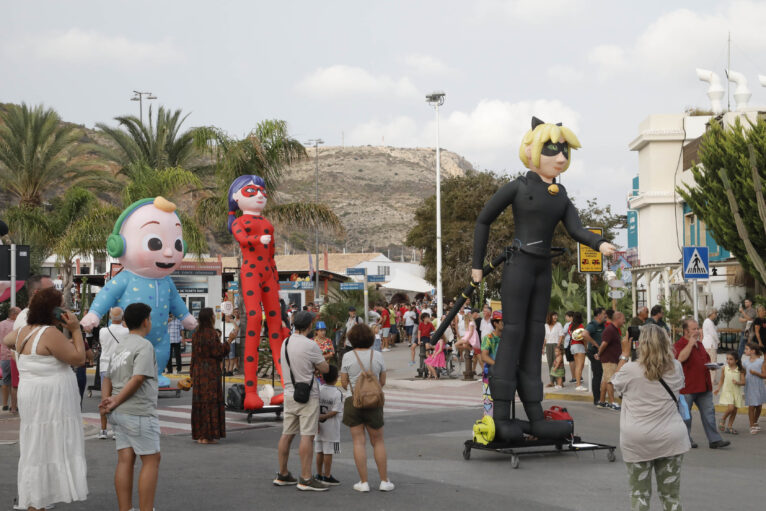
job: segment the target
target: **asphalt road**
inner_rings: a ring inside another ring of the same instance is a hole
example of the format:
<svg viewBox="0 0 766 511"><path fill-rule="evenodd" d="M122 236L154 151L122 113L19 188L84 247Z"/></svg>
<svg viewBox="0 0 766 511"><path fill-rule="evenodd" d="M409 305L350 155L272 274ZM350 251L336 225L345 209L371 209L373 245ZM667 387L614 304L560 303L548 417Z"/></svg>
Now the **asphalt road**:
<svg viewBox="0 0 766 511"><path fill-rule="evenodd" d="M282 425L271 416L255 416L252 428L233 431L218 445L205 446L194 443L188 434L163 435L161 471L155 509L160 511L220 509L225 510L319 509L412 510L458 509L597 510L628 509L626 470L617 449L617 462L609 463L605 451L522 456L519 469L511 469L510 456L473 450L470 461L462 459L463 444L481 410L464 408L430 408L426 411L413 410L386 415L386 438L390 478L396 485L395 492L360 494L350 488L357 479L348 431L342 428L342 453L335 459L333 473L343 484L324 493L301 493L293 487L274 487L271 482L276 470L276 447ZM695 437L702 446L685 456L682 480L682 497L685 509L699 510L733 505L739 510L762 509L761 489L766 463L765 434L753 436L745 433L733 438L731 449L709 450L695 412ZM112 480L116 457L112 440L86 440L90 494L87 502L55 506L62 510L116 510ZM619 413L595 408L584 402L549 402L566 406L575 418L575 432L587 441L618 445ZM0 458L0 510L9 509L16 487L18 445L1 445ZM189 404L191 395L187 392L181 399L160 399L160 407ZM370 485L377 488L377 474L370 453ZM298 471L297 441L289 465L294 474ZM95 412L97 396L85 401L85 412ZM746 431L746 417L736 419L740 431ZM652 508L660 508L655 496Z"/></svg>

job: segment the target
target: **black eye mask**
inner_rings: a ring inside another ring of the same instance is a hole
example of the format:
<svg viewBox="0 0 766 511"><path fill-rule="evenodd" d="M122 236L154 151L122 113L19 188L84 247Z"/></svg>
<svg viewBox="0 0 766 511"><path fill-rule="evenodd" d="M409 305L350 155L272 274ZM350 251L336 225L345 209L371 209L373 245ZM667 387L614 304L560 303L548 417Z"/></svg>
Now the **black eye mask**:
<svg viewBox="0 0 766 511"><path fill-rule="evenodd" d="M562 153L565 158L568 159L569 151L569 147L567 142L555 143L551 141L547 141L542 147L541 154L549 157L559 155L557 154Z"/></svg>

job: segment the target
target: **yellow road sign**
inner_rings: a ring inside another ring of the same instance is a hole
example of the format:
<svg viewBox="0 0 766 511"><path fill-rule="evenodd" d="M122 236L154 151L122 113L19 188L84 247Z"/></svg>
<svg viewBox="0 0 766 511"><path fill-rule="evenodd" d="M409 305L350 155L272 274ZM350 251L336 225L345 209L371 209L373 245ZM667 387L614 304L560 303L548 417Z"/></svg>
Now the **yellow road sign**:
<svg viewBox="0 0 766 511"><path fill-rule="evenodd" d="M578 242L578 271L582 273L603 273L603 257L600 252ZM603 236L603 228L587 228L592 232L600 236Z"/></svg>

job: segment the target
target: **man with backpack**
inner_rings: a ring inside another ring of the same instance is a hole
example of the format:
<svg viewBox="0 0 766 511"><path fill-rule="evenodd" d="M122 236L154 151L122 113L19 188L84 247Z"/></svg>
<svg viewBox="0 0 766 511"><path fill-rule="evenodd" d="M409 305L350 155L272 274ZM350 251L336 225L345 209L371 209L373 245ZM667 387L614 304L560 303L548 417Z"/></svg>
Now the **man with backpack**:
<svg viewBox="0 0 766 511"><path fill-rule="evenodd" d="M319 407L319 385L315 381L315 370L323 374L329 372L329 366L316 342L306 336L311 330L315 314L306 310L297 312L293 316L294 333L282 344L281 353L282 365L288 371L284 376L284 393L283 432L278 445L279 470L273 484L277 486L297 485L298 490L307 491L326 491L328 486L314 478L311 471L314 446L314 437L318 431ZM299 450L301 465L300 477L296 480L287 469L291 441L298 432L301 436Z"/></svg>

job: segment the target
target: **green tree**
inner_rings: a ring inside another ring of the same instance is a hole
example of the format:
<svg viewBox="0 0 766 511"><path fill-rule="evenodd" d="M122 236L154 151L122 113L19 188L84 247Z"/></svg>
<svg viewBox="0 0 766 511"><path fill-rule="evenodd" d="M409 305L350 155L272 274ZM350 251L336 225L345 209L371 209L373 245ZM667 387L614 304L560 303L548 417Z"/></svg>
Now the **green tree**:
<svg viewBox="0 0 766 511"><path fill-rule="evenodd" d="M468 283L472 264L473 248L473 236L476 220L488 199L502 186L509 182L510 178L489 172L468 171L465 175L448 178L442 181L442 283L445 297L456 297ZM415 224L407 236L406 244L424 250L423 264L426 268L426 280L436 282L435 211L435 195L426 199L421 207L415 212ZM625 216L612 213L610 206L600 207L595 200L588 200L586 209L580 211L583 225L605 228L605 238L612 240L616 230L626 224ZM513 215L510 206L492 223L487 248L487 259L494 258L513 242L514 234ZM560 223L554 232L553 246L566 248L566 253L554 260L554 264L565 272L576 263L576 244ZM502 271L497 271L485 278L488 298L499 298Z"/></svg>
<svg viewBox="0 0 766 511"><path fill-rule="evenodd" d="M719 245L731 252L748 272L762 284L766 284L766 269L762 254L766 253L766 206L763 195L763 182L766 178L766 121L760 118L755 123L748 121L746 126L737 118L732 126L726 127L717 122L711 122L708 131L703 135L698 152L698 162L691 169L695 184L678 187L678 192L689 205L692 211L706 224L708 231Z"/></svg>
<svg viewBox="0 0 766 511"><path fill-rule="evenodd" d="M87 154L95 149L91 144L82 143L83 133L73 125L63 123L59 115L52 109L46 109L41 105L34 107L23 105L8 105L0 111L0 188L12 195L24 207L40 207L49 191L64 189L77 183L83 186L104 185L104 173L98 170L98 160Z"/></svg>
<svg viewBox="0 0 766 511"><path fill-rule="evenodd" d="M120 211L115 207L100 203L93 193L78 187L72 187L61 196L54 198L49 205L34 207L17 206L8 209L7 214L13 240L30 245L34 265L38 267L44 259L51 255L56 255L60 266L65 289L69 289L73 280L72 269L76 257L81 254L93 254L97 256L105 256L106 252L105 242ZM66 292L65 297L69 303L71 296Z"/></svg>
<svg viewBox="0 0 766 511"><path fill-rule="evenodd" d="M112 144L101 147L101 154L124 169L130 164L145 163L150 167L159 170L170 167L179 167L195 170L205 166L199 162L195 167L195 159L199 156L195 144L197 127L181 132L181 126L189 114L183 116L180 109L173 112L160 106L155 117L150 106L147 125L135 116L119 116L114 119L118 122L118 127L112 127L100 122L96 126Z"/></svg>

